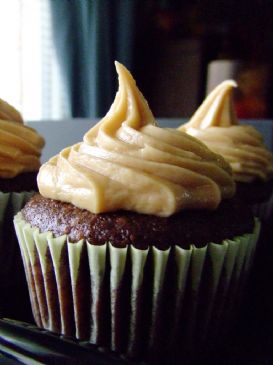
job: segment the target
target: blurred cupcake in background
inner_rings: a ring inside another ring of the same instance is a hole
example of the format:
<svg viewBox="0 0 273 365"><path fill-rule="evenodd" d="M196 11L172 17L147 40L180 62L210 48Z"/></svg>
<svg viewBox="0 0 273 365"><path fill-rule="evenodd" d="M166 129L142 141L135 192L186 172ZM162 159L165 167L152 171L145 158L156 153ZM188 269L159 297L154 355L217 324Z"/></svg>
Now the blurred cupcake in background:
<svg viewBox="0 0 273 365"><path fill-rule="evenodd" d="M42 148L44 145L44 139L33 129L24 125L22 117L18 111L6 102L0 99L0 209L0 288L1 292L0 301L0 316L11 317L21 319L26 319L26 315L25 311L28 306L28 295L26 289L26 284L23 275L23 267L17 240L14 229L13 222L13 217L23 206L37 188L37 175L40 165L40 157Z"/></svg>
<svg viewBox="0 0 273 365"><path fill-rule="evenodd" d="M62 151L42 166L38 176L39 191L16 216L14 221L24 263L35 321L39 327L105 347L129 357L147 360L151 363L174 364L183 357L187 359L208 347L209 341L215 345L217 337L229 320L250 267L259 231L259 224L249 209L233 199L235 188L230 166L222 157L210 151L202 142L180 131L158 127L151 111L128 70L116 62L119 79L119 89L110 110L102 120L85 134L83 141Z"/></svg>
<svg viewBox="0 0 273 365"><path fill-rule="evenodd" d="M210 149L224 157L226 161L230 163L236 183L236 195L252 207L255 215L263 219L267 218L271 215L272 205L273 175L273 153L265 146L262 135L259 131L252 126L248 125L240 125L235 113L232 96L234 88L238 85L232 80L226 80L215 88L207 97L195 113L188 123L181 125L178 129L197 138L207 145Z"/></svg>

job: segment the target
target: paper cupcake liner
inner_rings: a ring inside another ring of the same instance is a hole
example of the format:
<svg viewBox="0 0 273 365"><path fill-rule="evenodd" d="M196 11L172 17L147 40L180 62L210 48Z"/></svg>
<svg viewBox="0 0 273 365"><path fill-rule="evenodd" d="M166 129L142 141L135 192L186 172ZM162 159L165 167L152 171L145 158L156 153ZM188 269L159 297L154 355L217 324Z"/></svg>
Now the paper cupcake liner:
<svg viewBox="0 0 273 365"><path fill-rule="evenodd" d="M232 312L251 265L259 232L259 221L255 220L255 229L252 233L224 241L220 244L211 243L199 249L192 245L188 250L175 246L164 251L152 246L146 250L140 250L133 247L117 248L108 242L100 246L82 240L76 243L70 243L66 235L56 238L49 232L41 233L23 220L22 214L18 213L14 220L16 230L19 241L29 287L33 312L37 325L46 329L103 346L109 347L113 350L131 356L145 357L149 354L172 351L191 348L196 343L206 343L207 339L218 333L224 321L229 319L226 315L227 305Z"/></svg>
<svg viewBox="0 0 273 365"><path fill-rule="evenodd" d="M26 192L16 193L18 192L6 193L0 192L0 294L0 316L7 316L19 319L24 319L27 317L23 317L24 306L29 299L25 281L24 273L20 251L14 228L13 219L15 214L20 211L26 202L34 193ZM15 292L21 297L20 302L16 306Z"/></svg>

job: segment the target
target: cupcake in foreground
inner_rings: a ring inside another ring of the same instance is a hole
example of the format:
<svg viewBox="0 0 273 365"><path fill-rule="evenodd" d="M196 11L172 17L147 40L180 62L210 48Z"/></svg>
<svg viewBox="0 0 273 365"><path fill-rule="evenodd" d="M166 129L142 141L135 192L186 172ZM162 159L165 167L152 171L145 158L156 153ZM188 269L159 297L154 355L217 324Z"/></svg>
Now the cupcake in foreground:
<svg viewBox="0 0 273 365"><path fill-rule="evenodd" d="M40 165L40 160L41 150L44 144L43 138L34 130L24 125L21 115L17 110L7 103L0 99L0 129L1 133L0 138L0 288L1 292L0 303L0 316L12 316L13 318L24 319L24 292L23 271L20 253L14 229L13 220L14 215L21 209L26 201L33 193L33 191L38 191L36 178ZM20 303L16 298L20 294ZM28 300L27 288L26 291L26 300Z"/></svg>
<svg viewBox="0 0 273 365"><path fill-rule="evenodd" d="M214 154L202 143L194 138L176 130L159 128L145 100L128 70L116 62L119 79L119 90L107 115L83 137L83 141L62 151L41 167L38 178L40 195L34 196L14 219L32 300L32 309L38 326L112 349L119 353L156 363L170 363L183 352L190 350L198 351L223 326L226 306L231 311L250 265L260 226L249 211L232 199L235 189L230 167L221 156Z"/></svg>
<svg viewBox="0 0 273 365"><path fill-rule="evenodd" d="M237 196L253 207L255 214L262 218L267 217L270 212L270 197L272 196L273 184L273 155L264 144L262 135L253 127L249 125L240 125L236 117L232 100L232 91L237 86L235 82L231 80L227 80L216 87L208 96L203 103L195 113L189 122L181 126L179 130L183 131L197 138L207 145L213 151L221 155L230 163L236 183Z"/></svg>

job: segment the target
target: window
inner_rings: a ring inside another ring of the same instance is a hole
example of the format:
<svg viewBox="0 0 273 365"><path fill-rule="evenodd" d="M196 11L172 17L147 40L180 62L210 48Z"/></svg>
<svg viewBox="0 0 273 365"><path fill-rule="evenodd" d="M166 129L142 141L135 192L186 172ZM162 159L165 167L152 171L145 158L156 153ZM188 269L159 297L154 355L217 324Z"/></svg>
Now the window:
<svg viewBox="0 0 273 365"><path fill-rule="evenodd" d="M1 46L0 67L0 97L16 107L22 113L24 120L57 119L68 117L66 110L66 98L58 70L58 65L54 48L51 25L49 0L0 0L0 42Z"/></svg>

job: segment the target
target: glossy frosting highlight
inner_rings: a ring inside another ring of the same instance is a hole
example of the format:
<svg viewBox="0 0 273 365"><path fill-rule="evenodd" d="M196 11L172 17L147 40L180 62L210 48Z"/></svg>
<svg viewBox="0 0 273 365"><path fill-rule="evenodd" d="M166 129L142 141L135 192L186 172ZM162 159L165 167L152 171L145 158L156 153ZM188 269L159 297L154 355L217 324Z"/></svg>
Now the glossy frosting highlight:
<svg viewBox="0 0 273 365"><path fill-rule="evenodd" d="M187 133L197 138L207 145L211 150L223 156L231 165L235 181L242 182L251 182L257 180L266 181L273 176L273 155L264 144L262 135L253 127L249 125L240 125L234 111L232 96L234 88L238 85L232 80L227 80L216 87L207 97L188 123L181 125L178 129Z"/></svg>
<svg viewBox="0 0 273 365"><path fill-rule="evenodd" d="M44 139L33 129L24 125L22 117L18 111L6 102L0 99L0 174L0 178L12 178L24 172L38 171L40 166L40 160L41 150L44 145Z"/></svg>
<svg viewBox="0 0 273 365"><path fill-rule="evenodd" d="M158 127L145 99L138 89L134 80L128 70L117 62L116 67L119 78L119 88L114 101L109 111L103 119L86 133L82 142L63 150L41 167L38 177L38 184L40 192L45 197L68 202L95 213L115 211L120 209L134 211L140 213L168 216L184 209L215 209L223 198L231 197L234 193L234 186L229 165L220 156L213 153L201 142L184 133L171 129L166 129Z"/></svg>

